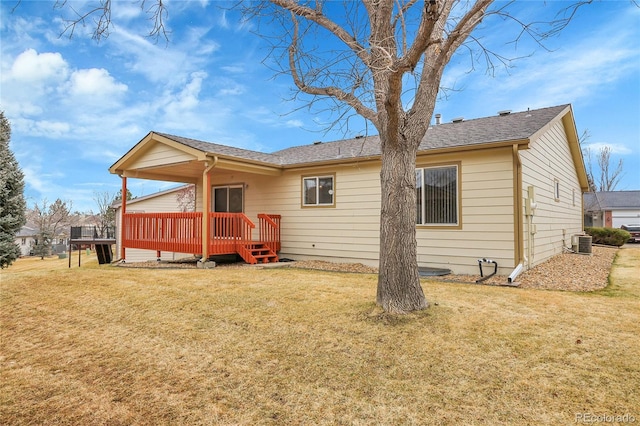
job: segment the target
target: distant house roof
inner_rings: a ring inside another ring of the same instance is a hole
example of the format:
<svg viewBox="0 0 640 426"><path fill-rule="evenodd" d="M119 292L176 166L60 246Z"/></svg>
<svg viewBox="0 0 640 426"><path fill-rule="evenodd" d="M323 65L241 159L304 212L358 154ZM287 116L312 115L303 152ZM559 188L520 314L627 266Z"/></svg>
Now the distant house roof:
<svg viewBox="0 0 640 426"><path fill-rule="evenodd" d="M584 206L587 211L623 210L632 209L640 209L640 190L634 190L630 191L607 191L584 193Z"/></svg>
<svg viewBox="0 0 640 426"><path fill-rule="evenodd" d="M443 149L470 149L488 144L511 142L523 143L564 111L568 109L570 105L561 105L547 108L441 124L429 128L419 148L419 152ZM271 153L264 153L157 132L152 132L171 140L205 153L222 155L280 166L291 166L337 160L378 157L381 153L379 136L358 137L344 140L291 147Z"/></svg>
<svg viewBox="0 0 640 426"><path fill-rule="evenodd" d="M145 195L128 200L127 201L127 206L134 204L163 195L164 195L183 190L194 185L190 184L185 184L187 185L182 185L164 190L154 193ZM112 202L111 207L115 209L120 208L122 204L122 200L119 200Z"/></svg>
<svg viewBox="0 0 640 426"><path fill-rule="evenodd" d="M17 238L32 237L38 234L38 231L34 228L27 226L22 226L21 228L15 236Z"/></svg>

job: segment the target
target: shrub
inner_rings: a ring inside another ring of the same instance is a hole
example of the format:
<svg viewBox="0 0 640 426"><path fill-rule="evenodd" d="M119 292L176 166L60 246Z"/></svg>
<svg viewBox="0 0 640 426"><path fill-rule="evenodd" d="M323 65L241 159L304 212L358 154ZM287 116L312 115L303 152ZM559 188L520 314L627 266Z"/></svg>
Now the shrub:
<svg viewBox="0 0 640 426"><path fill-rule="evenodd" d="M620 247L628 241L631 235L626 230L615 228L593 227L586 227L585 232L592 237L592 244L600 244Z"/></svg>

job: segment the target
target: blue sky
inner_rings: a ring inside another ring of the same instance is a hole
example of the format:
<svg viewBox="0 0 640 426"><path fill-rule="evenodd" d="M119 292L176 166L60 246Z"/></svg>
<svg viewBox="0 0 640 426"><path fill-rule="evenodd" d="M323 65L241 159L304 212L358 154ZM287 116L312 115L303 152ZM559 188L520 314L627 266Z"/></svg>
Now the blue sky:
<svg viewBox="0 0 640 426"><path fill-rule="evenodd" d="M301 100L291 101L293 83L287 76L276 76L263 62L269 50L264 41L253 33L255 22L243 22L237 13L218 7L227 3L200 1L168 1L170 43L145 37L150 25L137 2L114 1L112 17L115 25L109 38L98 43L90 38L90 28L78 27L72 39L60 35L71 9L53 10L53 1L1 0L0 5L1 66L0 107L12 124L12 148L25 174L28 206L45 199L51 202L58 198L72 201L74 211L96 211L94 192L118 192L122 181L107 169L151 130L266 152L320 140L329 141L366 132L357 122L351 123L347 135L340 128L324 132L329 117L319 111L309 111ZM614 161L623 158L625 174L617 189L640 190L640 9L627 1L602 1L580 9L573 22L560 35L546 42L547 51L524 40L516 46L510 43L513 27L495 20L485 30L483 40L510 57L523 56L508 69L498 68L491 76L480 63L472 73L467 54L456 55L446 70L442 86L458 89L440 98L436 108L446 122L455 117L475 118L493 115L502 110L516 111L572 103L579 134L587 129L591 135L587 142L594 152L604 145L612 147ZM516 4L518 16L524 19L552 14L568 3L530 1ZM136 197L165 189L176 184L130 179L128 187Z"/></svg>

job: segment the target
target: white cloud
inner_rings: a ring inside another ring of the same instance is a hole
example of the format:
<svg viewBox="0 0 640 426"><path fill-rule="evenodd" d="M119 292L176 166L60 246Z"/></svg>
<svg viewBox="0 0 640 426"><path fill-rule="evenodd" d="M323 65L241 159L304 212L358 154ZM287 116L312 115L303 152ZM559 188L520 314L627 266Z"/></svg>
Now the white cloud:
<svg viewBox="0 0 640 426"><path fill-rule="evenodd" d="M296 120L298 119L294 120L289 120L285 121L285 125L288 127L296 128L301 127L303 127L304 123L300 120Z"/></svg>
<svg viewBox="0 0 640 426"><path fill-rule="evenodd" d="M617 155L630 155L633 151L623 144L609 143L598 142L598 143L585 144L585 148L591 151L591 153L595 154L599 152L605 148L609 148L611 153Z"/></svg>
<svg viewBox="0 0 640 426"><path fill-rule="evenodd" d="M70 127L69 123L45 120L40 121L34 121L34 125L31 134L36 134L44 136L55 137L62 136L66 134L70 131Z"/></svg>
<svg viewBox="0 0 640 426"><path fill-rule="evenodd" d="M208 29L196 28L190 29L188 37L179 44L160 45L153 43L151 39L138 35L121 27L118 32L113 34L110 39L117 48L119 56L124 58L123 63L129 69L140 74L153 83L160 83L174 85L182 84L188 75L193 72L202 69L211 56L220 46L213 42L205 42L201 40Z"/></svg>
<svg viewBox="0 0 640 426"><path fill-rule="evenodd" d="M241 95L245 93L246 89L243 85L237 84L233 84L235 85L230 85L219 91L218 91L217 95L222 97L227 96L236 96Z"/></svg>
<svg viewBox="0 0 640 426"><path fill-rule="evenodd" d="M135 3L123 2L118 2L116 7L112 7L112 21L117 22L128 21L138 17L143 13L143 11L139 4Z"/></svg>
<svg viewBox="0 0 640 426"><path fill-rule="evenodd" d="M218 25L223 28L226 29L230 28L230 25L226 15L226 11L223 11L219 17L218 21Z"/></svg>
<svg viewBox="0 0 640 426"><path fill-rule="evenodd" d="M179 93L170 96L170 102L164 107L168 115L177 116L185 112L193 110L199 105L199 96L202 86L202 82L208 75L204 72L195 72L191 74L191 81L189 81Z"/></svg>
<svg viewBox="0 0 640 426"><path fill-rule="evenodd" d="M28 49L17 56L10 69L10 74L6 78L20 83L22 82L34 84L44 83L48 81L61 81L67 78L69 72L67 63L62 57L60 53L39 53L33 49Z"/></svg>
<svg viewBox="0 0 640 426"><path fill-rule="evenodd" d="M119 83L111 76L107 70L103 69L92 68L90 69L83 69L73 72L70 78L70 93L75 96L92 96L105 97L117 96L127 91L128 87L124 83Z"/></svg>
<svg viewBox="0 0 640 426"><path fill-rule="evenodd" d="M226 66L222 66L220 69L229 73L236 74L245 72L245 67L242 65L230 65Z"/></svg>
<svg viewBox="0 0 640 426"><path fill-rule="evenodd" d="M25 166L27 167L22 167L22 171L25 179L25 183L30 186L37 191L41 193L46 191L45 179L41 179L39 171L34 169L33 167Z"/></svg>

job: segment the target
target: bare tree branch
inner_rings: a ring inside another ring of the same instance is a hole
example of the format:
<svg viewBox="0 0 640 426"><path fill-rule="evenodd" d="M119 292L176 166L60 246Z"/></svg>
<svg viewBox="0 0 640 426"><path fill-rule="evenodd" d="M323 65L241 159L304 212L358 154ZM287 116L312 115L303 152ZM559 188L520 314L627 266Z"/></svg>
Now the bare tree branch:
<svg viewBox="0 0 640 426"><path fill-rule="evenodd" d="M72 38L78 25L86 26L88 18L93 18L91 25L94 27L92 38L98 41L108 37L110 33L111 21L111 9L112 5L111 0L100 0L99 5L92 8L85 12L79 12L71 5L69 5L67 0L57 0L53 8L61 9L67 7L73 11L78 16L74 19L64 21L68 23L62 32L62 34L68 33L68 37Z"/></svg>
<svg viewBox="0 0 640 426"><path fill-rule="evenodd" d="M151 5L146 11L150 16L149 18L153 23L152 28L148 35L157 41L160 36L162 36L168 44L170 31L165 27L165 21L168 17L168 11L165 2L162 0L152 0ZM144 10L148 0L141 0L141 9Z"/></svg>
<svg viewBox="0 0 640 426"><path fill-rule="evenodd" d="M54 9L60 9L69 8L76 16L72 19L65 19L66 25L61 34L67 34L69 38L73 38L79 24L83 27L89 26L93 28L92 33L92 38L99 42L109 37L113 25L112 16L112 11L113 5L112 0L99 0L98 5L91 7L83 11L79 11L67 0L55 0ZM157 40L162 36L168 43L170 31L167 28L165 22L168 16L168 12L164 0L138 0L142 10L149 15L149 19L153 24L148 36Z"/></svg>
<svg viewBox="0 0 640 426"><path fill-rule="evenodd" d="M318 8L313 9L303 6L292 0L271 0L272 4L279 6L295 15L313 22L328 30L350 48L352 52L358 56L363 63L369 64L370 58L365 48L357 42L357 40L340 26L325 16L320 8L321 2L318 2Z"/></svg>
<svg viewBox="0 0 640 426"><path fill-rule="evenodd" d="M614 191L623 175L623 161L621 158L615 168L611 162L611 156L612 150L610 146L606 146L601 148L597 157L598 165L600 169L599 187L599 191Z"/></svg>
<svg viewBox="0 0 640 426"><path fill-rule="evenodd" d="M289 69L295 85L302 91L311 95L330 96L348 104L356 110L360 114L373 122L376 118L373 111L365 107L353 93L348 93L336 86L332 86L318 87L307 84L304 80L304 76L299 73L299 57L297 57L298 50L299 30L299 25L295 13L291 11L291 18L294 28L292 36L292 40L288 50L289 54Z"/></svg>

